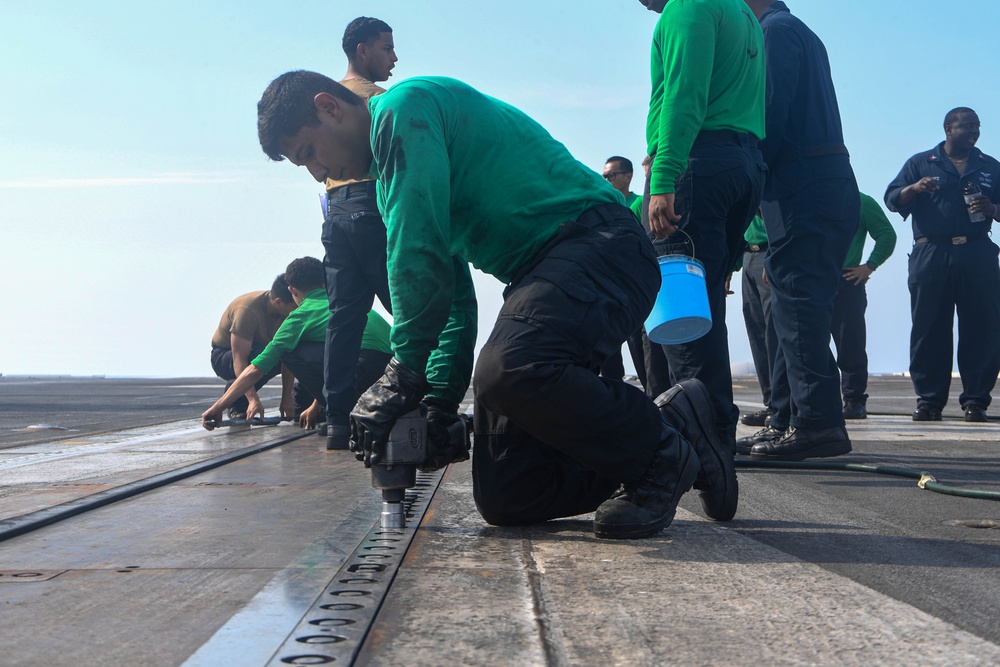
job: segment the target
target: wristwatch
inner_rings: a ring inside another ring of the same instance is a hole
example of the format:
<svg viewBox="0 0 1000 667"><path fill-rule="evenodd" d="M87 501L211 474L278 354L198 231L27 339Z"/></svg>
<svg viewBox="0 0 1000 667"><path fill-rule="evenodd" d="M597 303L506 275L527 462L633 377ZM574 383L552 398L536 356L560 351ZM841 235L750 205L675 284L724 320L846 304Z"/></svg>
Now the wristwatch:
<svg viewBox="0 0 1000 667"><path fill-rule="evenodd" d="M870 270L874 272L878 267L876 264L869 260L865 264Z"/></svg>

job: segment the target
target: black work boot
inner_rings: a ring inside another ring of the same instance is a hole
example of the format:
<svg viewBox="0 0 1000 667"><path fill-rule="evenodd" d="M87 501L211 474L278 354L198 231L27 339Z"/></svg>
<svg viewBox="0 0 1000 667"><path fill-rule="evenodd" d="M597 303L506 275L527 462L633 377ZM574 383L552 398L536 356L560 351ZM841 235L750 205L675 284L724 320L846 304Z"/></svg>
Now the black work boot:
<svg viewBox="0 0 1000 667"><path fill-rule="evenodd" d="M790 427L780 439L759 443L752 448L751 459L758 460L800 461L810 458L821 458L838 456L852 452L852 446L847 431L843 425L829 428L809 429Z"/></svg>
<svg viewBox="0 0 1000 667"><path fill-rule="evenodd" d="M923 403L918 405L912 416L912 421L942 421L942 415L940 409L925 403Z"/></svg>
<svg viewBox="0 0 1000 667"><path fill-rule="evenodd" d="M325 430L326 436L326 449L331 451L336 450L349 450L350 427L342 425L334 425L328 422Z"/></svg>
<svg viewBox="0 0 1000 667"><path fill-rule="evenodd" d="M765 408L752 413L743 414L740 418L740 422L745 425L749 426L764 427L769 425L770 419L774 414L775 412L772 408L766 407Z"/></svg>
<svg viewBox="0 0 1000 667"><path fill-rule="evenodd" d="M988 418L984 408L978 404L974 403L968 403L964 408L964 421L969 422L987 422Z"/></svg>
<svg viewBox="0 0 1000 667"><path fill-rule="evenodd" d="M594 520L594 534L600 538L623 539L637 539L654 535L669 525L675 514L679 499L692 485L699 472L700 464L694 449L673 429L665 425L659 451L654 456L642 478L634 485L623 485L612 497L597 508Z"/></svg>
<svg viewBox="0 0 1000 667"><path fill-rule="evenodd" d="M736 441L736 453L742 455L750 455L752 449L754 445L781 438L785 434L785 429L781 429L773 426L768 426L763 429L754 433L753 435L740 438Z"/></svg>
<svg viewBox="0 0 1000 667"><path fill-rule="evenodd" d="M654 400L665 422L679 431L695 450L701 463L701 469L693 487L698 489L704 512L708 517L718 521L728 521L734 517L738 503L738 488L733 453L715 431L715 414L707 388L699 379L689 379L675 385Z"/></svg>
<svg viewBox="0 0 1000 667"><path fill-rule="evenodd" d="M843 408L843 415L845 419L850 420L866 419L868 415L865 402L850 400L845 400Z"/></svg>

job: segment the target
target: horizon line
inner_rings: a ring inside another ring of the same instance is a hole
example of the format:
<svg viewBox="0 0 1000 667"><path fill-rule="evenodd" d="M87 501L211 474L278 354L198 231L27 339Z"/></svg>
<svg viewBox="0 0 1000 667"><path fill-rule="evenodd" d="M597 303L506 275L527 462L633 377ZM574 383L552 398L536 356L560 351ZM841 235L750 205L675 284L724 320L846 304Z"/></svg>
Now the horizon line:
<svg viewBox="0 0 1000 667"><path fill-rule="evenodd" d="M173 172L154 176L112 177L78 178L37 178L0 181L0 189L31 189L61 187L100 187L178 184L211 185L223 183L235 183L246 179L237 173L187 172Z"/></svg>

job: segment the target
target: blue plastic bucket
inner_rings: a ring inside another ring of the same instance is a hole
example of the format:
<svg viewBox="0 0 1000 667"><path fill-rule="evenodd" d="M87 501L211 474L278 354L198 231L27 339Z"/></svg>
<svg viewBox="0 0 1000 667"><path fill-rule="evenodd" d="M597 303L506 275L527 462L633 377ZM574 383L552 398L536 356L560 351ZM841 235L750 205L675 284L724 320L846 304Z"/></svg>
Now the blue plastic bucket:
<svg viewBox="0 0 1000 667"><path fill-rule="evenodd" d="M682 344L698 339L711 329L712 323L707 293L704 266L699 260L683 255L666 255L658 258L662 280L661 287L653 307L645 322L648 339L659 344Z"/></svg>

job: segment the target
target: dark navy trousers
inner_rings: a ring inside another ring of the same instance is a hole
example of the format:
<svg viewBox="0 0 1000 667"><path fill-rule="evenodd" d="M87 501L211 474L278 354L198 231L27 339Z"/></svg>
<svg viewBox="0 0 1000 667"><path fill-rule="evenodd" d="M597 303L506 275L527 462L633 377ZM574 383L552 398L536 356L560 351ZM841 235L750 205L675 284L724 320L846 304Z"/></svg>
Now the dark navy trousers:
<svg viewBox="0 0 1000 667"><path fill-rule="evenodd" d="M342 187L331 195L322 232L322 242L325 250L324 267L330 311L325 350L324 392L328 423L347 427L350 413L359 395L355 388L355 370L368 313L376 296L387 311L391 313L387 273L386 228L376 205L375 183L371 181Z"/></svg>
<svg viewBox="0 0 1000 667"><path fill-rule="evenodd" d="M761 209L769 244L764 263L772 292L771 313L778 347L772 370L772 403L777 412L771 419L771 426L819 429L844 425L838 368L829 344L834 304L845 258L860 219L860 198L854 174L847 155L832 155L788 162L770 170Z"/></svg>
<svg viewBox="0 0 1000 667"><path fill-rule="evenodd" d="M842 396L844 402L865 404L867 399L868 363L866 348L866 325L865 316L867 305L866 289L864 284L857 285L842 277L840 281L833 309L831 332L836 352L837 365L840 371Z"/></svg>
<svg viewBox="0 0 1000 667"><path fill-rule="evenodd" d="M642 324L652 305L661 280L651 244L626 207L611 204L588 209L576 222L566 223L556 239L544 248L534 262L508 286L496 324L479 355L474 373L475 409L474 422L473 491L478 510L487 522L499 525L524 524L592 512L623 483L637 483L646 470L666 433L680 437L664 424L653 402L639 389L616 378L599 377L598 368Z"/></svg>
<svg viewBox="0 0 1000 667"><path fill-rule="evenodd" d="M971 402L987 408L1000 370L1000 268L998 264L998 247L984 235L963 244L929 242L914 245L908 262L912 317L910 373L919 402L943 409L948 399L954 350L953 339L954 317L958 314L958 365L963 387L959 400L963 408Z"/></svg>
<svg viewBox="0 0 1000 667"><path fill-rule="evenodd" d="M772 408L771 371L776 353L776 343L771 313L771 288L765 281L763 275L765 249L757 251L747 251L743 257L742 294L742 309L752 357L762 396L763 403L767 408Z"/></svg>
<svg viewBox="0 0 1000 667"><path fill-rule="evenodd" d="M297 347L282 357L281 362L294 376L296 380L295 391L295 403L297 414L309 406L316 399L321 405L325 405L323 391L325 344L321 342L301 342Z"/></svg>
<svg viewBox="0 0 1000 667"><path fill-rule="evenodd" d="M742 134L739 140L696 142L689 155L688 168L677 178L675 190L675 212L682 217L677 226L684 231L663 240L653 240L657 255L682 254L693 256L704 264L712 327L703 337L686 344L663 346L669 367L671 384L693 378L701 380L709 390L717 418L716 429L722 437L734 442L739 409L734 405L726 317L726 282L744 245L744 233L758 210L766 169L755 141Z"/></svg>
<svg viewBox="0 0 1000 667"><path fill-rule="evenodd" d="M645 334L642 329L628 336L626 343L638 379L644 388L647 384L645 365L645 355L643 341ZM622 353L620 349L614 353L601 365L600 374L606 377L623 378L625 374L624 362Z"/></svg>
<svg viewBox="0 0 1000 667"><path fill-rule="evenodd" d="M282 358L282 363L290 370L297 380L296 406L304 409L310 405L312 399L318 400L321 405L325 405L324 389L325 353L326 343L314 342L303 342ZM357 397L382 376L391 358L390 354L370 349L361 349L356 357L352 377L352 390ZM311 399L303 404L300 399L306 396Z"/></svg>

